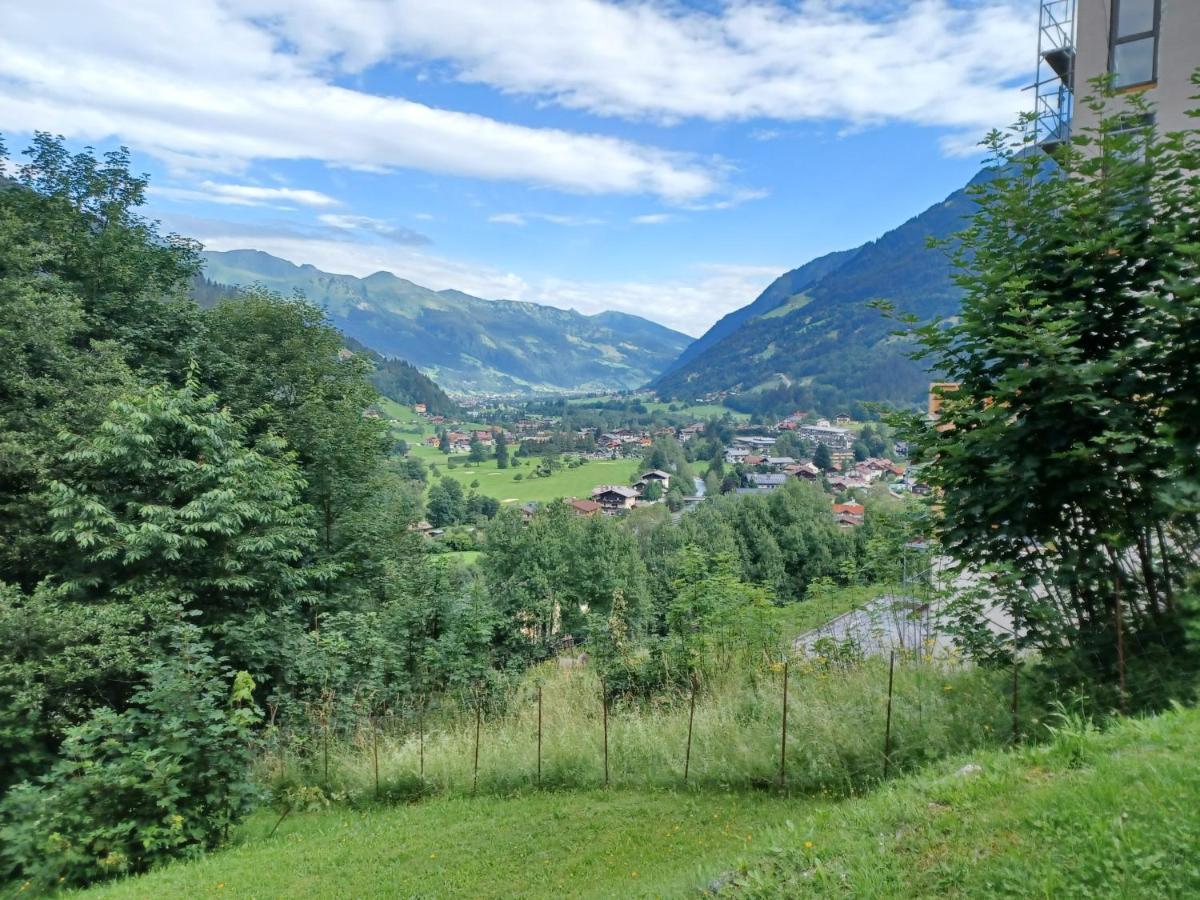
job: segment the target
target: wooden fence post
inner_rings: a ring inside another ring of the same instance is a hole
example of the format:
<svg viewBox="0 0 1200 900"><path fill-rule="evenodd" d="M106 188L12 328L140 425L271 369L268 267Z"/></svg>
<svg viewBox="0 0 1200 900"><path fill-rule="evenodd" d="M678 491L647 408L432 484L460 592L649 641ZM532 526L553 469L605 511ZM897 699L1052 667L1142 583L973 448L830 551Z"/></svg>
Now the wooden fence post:
<svg viewBox="0 0 1200 900"><path fill-rule="evenodd" d="M697 678L694 672L691 675L691 690L687 740L685 755L684 784L688 783L690 764L690 753L692 741L697 685Z"/></svg>
<svg viewBox="0 0 1200 900"><path fill-rule="evenodd" d="M789 664L789 660L785 658L783 666L783 691L781 737L780 766L780 790L786 789L786 749L788 702Z"/></svg>
<svg viewBox="0 0 1200 900"><path fill-rule="evenodd" d="M888 688L885 733L884 760L883 775L884 779L888 778L890 767L891 742L892 705L894 676L895 650L893 649L890 654Z"/></svg>
<svg viewBox="0 0 1200 900"><path fill-rule="evenodd" d="M481 704L477 693L475 706L476 718L474 753L474 760L473 779L472 794L475 794L477 789L478 771L479 752L481 725Z"/></svg>
<svg viewBox="0 0 1200 900"><path fill-rule="evenodd" d="M537 690L537 783L539 789L542 782L542 746L543 724L543 708L542 685L539 684Z"/></svg>
<svg viewBox="0 0 1200 900"><path fill-rule="evenodd" d="M371 717L373 744L373 756L374 778L375 796L377 800L380 795L378 742L379 742L378 723L376 717Z"/></svg>
<svg viewBox="0 0 1200 900"><path fill-rule="evenodd" d="M603 722L603 739L604 761L604 785L607 789L610 783L609 772L608 720L608 700L606 686L602 678L601 682L602 692Z"/></svg>
<svg viewBox="0 0 1200 900"><path fill-rule="evenodd" d="M1012 742L1014 746L1020 743L1021 735L1019 712L1019 659L1014 641L1012 669L1012 690L1011 705L1012 727Z"/></svg>

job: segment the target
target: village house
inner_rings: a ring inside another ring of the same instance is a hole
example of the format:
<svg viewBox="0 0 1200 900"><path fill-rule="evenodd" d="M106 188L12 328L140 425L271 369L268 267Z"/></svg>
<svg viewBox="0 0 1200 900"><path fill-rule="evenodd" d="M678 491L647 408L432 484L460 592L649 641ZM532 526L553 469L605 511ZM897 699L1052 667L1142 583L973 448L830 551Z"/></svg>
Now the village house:
<svg viewBox="0 0 1200 900"><path fill-rule="evenodd" d="M756 454L749 454L742 458L742 464L752 467L756 467L762 465L766 462L767 458L764 456Z"/></svg>
<svg viewBox="0 0 1200 900"><path fill-rule="evenodd" d="M731 464L737 464L743 462L746 457L750 455L750 451L746 448L735 447L726 449L724 457L725 462Z"/></svg>
<svg viewBox="0 0 1200 900"><path fill-rule="evenodd" d="M602 485L594 489L592 493L592 499L600 505L605 512L611 514L632 509L640 495L636 488L617 485Z"/></svg>
<svg viewBox="0 0 1200 900"><path fill-rule="evenodd" d="M819 478L820 474L820 470L810 462L796 463L783 467L783 472L785 475L813 480Z"/></svg>
<svg viewBox="0 0 1200 900"><path fill-rule="evenodd" d="M787 466L793 465L797 461L792 457L786 455L781 457L766 457L765 464L776 469L782 469Z"/></svg>
<svg viewBox="0 0 1200 900"><path fill-rule="evenodd" d="M686 442L700 435L704 434L705 430L705 425L701 423L695 423L681 428L679 434L679 441Z"/></svg>
<svg viewBox="0 0 1200 900"><path fill-rule="evenodd" d="M645 487L651 482L658 482L661 486L664 493L669 490L670 484L670 474L661 470L652 470L642 474L641 478L634 486L644 493Z"/></svg>
<svg viewBox="0 0 1200 900"><path fill-rule="evenodd" d="M837 524L842 527L852 527L862 525L865 519L865 508L862 504L852 503L833 503L832 508L832 513Z"/></svg>
<svg viewBox="0 0 1200 900"><path fill-rule="evenodd" d="M601 504L593 500L570 499L567 503L576 515L582 517L590 517L602 511Z"/></svg>
<svg viewBox="0 0 1200 900"><path fill-rule="evenodd" d="M427 411L427 405L424 403L416 403L413 407L413 411L418 414L425 414Z"/></svg>

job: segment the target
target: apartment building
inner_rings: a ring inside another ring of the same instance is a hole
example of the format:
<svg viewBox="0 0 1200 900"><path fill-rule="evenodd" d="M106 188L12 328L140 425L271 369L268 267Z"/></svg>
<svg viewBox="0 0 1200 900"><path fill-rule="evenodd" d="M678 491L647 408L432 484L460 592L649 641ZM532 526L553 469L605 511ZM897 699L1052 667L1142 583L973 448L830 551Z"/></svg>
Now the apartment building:
<svg viewBox="0 0 1200 900"><path fill-rule="evenodd" d="M1091 91L1089 80L1110 72L1119 91L1143 92L1155 106L1155 125L1163 132L1195 126L1185 113L1200 106L1193 98L1200 90L1190 80L1200 63L1200 0L1042 0L1039 27L1039 66L1037 84L1037 123L1040 142L1049 148L1062 141L1069 133L1095 125L1090 111L1077 100Z"/></svg>

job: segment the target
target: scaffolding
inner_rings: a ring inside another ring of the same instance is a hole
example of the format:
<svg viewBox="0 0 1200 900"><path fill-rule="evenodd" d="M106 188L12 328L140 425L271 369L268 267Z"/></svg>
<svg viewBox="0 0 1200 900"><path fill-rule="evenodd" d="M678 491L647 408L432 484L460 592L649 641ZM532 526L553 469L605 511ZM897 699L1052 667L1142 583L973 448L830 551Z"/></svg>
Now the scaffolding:
<svg viewBox="0 0 1200 900"><path fill-rule="evenodd" d="M1039 21L1037 78L1035 84L1035 114L1033 122L1035 142L1048 153L1069 139L1074 97L1076 0L1042 0Z"/></svg>

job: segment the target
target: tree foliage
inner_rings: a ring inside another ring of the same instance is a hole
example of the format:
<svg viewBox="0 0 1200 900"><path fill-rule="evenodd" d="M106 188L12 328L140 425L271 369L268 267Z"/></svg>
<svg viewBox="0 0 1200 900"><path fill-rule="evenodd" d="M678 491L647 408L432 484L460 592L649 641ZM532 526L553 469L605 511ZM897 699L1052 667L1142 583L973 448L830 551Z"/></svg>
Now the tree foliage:
<svg viewBox="0 0 1200 900"><path fill-rule="evenodd" d="M1200 179L1197 132L1161 135L1145 125L1149 109L1135 95L1114 111L1103 89L1090 103L1100 123L1049 160L1030 148L1022 130L989 136L994 171L973 193L978 207L952 255L964 297L960 319L916 329L922 356L959 386L947 394L939 422L918 429L917 451L925 475L937 488L943 539L960 561L997 570L997 589L1027 643L1054 657L1066 649L1081 683L1099 677L1124 692L1125 658L1137 647L1165 646L1180 652L1183 636L1181 592L1192 569L1197 536L1196 471L1196 298ZM1146 684L1128 688L1153 693Z"/></svg>

